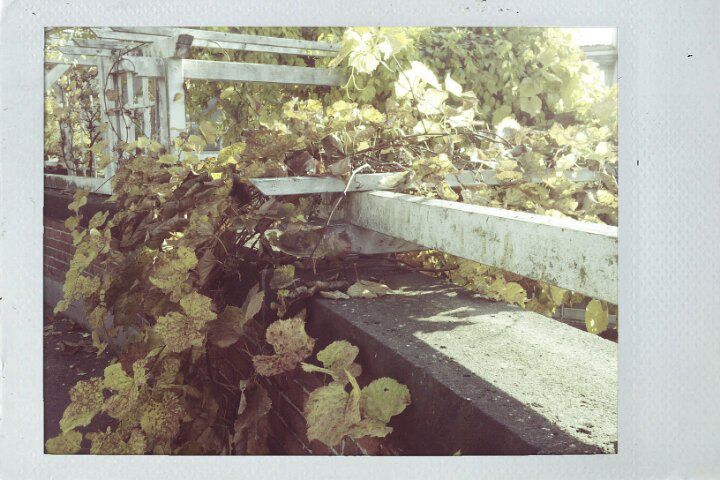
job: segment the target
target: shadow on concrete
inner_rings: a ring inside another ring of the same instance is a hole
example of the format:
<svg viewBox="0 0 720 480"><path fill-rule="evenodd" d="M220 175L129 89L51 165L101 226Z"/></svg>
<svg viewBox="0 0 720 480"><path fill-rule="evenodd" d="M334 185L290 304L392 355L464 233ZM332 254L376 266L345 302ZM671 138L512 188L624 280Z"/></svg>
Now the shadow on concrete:
<svg viewBox="0 0 720 480"><path fill-rule="evenodd" d="M328 300L319 298L312 303L307 332L320 339L319 348L336 339L346 339L360 348L360 360L365 370L360 380L366 382L387 375L407 385L413 395L413 405L391 422L396 437L411 455L449 455L459 451L463 454L540 454L612 453L616 434L616 369L599 379L582 365L586 358L591 363L594 355L607 363L603 368L612 370L614 344L537 314L498 302L487 302L461 290L421 275L384 269L361 272L361 278L375 277L400 293L375 299ZM572 362L563 366L559 361Z"/></svg>

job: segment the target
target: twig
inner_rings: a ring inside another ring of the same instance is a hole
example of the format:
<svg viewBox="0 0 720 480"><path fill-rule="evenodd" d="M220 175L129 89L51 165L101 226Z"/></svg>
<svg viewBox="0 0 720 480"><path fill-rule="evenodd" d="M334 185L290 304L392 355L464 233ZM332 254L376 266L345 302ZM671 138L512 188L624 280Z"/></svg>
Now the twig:
<svg viewBox="0 0 720 480"><path fill-rule="evenodd" d="M401 259L397 258L390 259L399 263L400 263L408 267L412 270L416 272L436 273L440 273L455 270L459 268L459 265L454 265L446 267L436 268L417 267Z"/></svg>
<svg viewBox="0 0 720 480"><path fill-rule="evenodd" d="M326 222L322 229L321 234L313 249L310 254L310 258L312 259L316 251L323 239L325 234L326 230L330 223L334 214L340 203L346 196L348 190L354 179L356 174L366 168L370 168L369 164L366 163L361 166L355 169L352 173L347 183L343 192L343 196L339 197L330 213ZM313 259L313 271L316 275L315 265L315 261Z"/></svg>

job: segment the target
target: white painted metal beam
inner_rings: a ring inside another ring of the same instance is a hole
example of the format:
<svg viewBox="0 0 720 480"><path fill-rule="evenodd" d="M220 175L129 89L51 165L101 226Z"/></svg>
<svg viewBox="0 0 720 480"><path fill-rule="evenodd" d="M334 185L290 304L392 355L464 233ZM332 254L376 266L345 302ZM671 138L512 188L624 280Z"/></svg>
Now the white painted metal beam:
<svg viewBox="0 0 720 480"><path fill-rule="evenodd" d="M69 55L61 54L60 56L54 57L45 57L44 62L48 65L92 66L97 66L98 62L97 57L90 57L82 55Z"/></svg>
<svg viewBox="0 0 720 480"><path fill-rule="evenodd" d="M346 182L336 177L286 177L284 178L261 178L251 179L252 184L267 196L305 194L318 193L333 193L345 191ZM391 190L397 182L392 181L398 173L357 174L347 191L353 192L377 190ZM463 171L458 174L451 174L446 176L447 183L452 187L470 186L482 184L491 185L499 185L494 171L483 171L479 172ZM590 182L598 180L596 172L585 169L574 172L564 171L565 177L574 182ZM532 183L542 183L543 177L539 175L526 175L525 181Z"/></svg>
<svg viewBox="0 0 720 480"><path fill-rule="evenodd" d="M58 64L53 67L50 71L45 71L45 90L49 90L60 77L71 67L70 65Z"/></svg>
<svg viewBox="0 0 720 480"><path fill-rule="evenodd" d="M346 212L349 223L401 239L538 280L616 304L618 299L617 284L617 227L512 211L425 198L391 192L376 191L350 194Z"/></svg>
<svg viewBox="0 0 720 480"><path fill-rule="evenodd" d="M319 57L325 57L336 56L338 49L333 46L325 50L273 45L213 39L193 38L192 47L213 49L247 51L281 54L302 55L307 55ZM153 42L162 37L156 34L131 33L105 29L94 28L92 30L100 40L93 45L105 48L115 48L119 45L127 45L127 42ZM183 29L183 33L189 33L194 36L198 34L202 35L207 32L200 30ZM257 37L256 42L262 41L263 37ZM256 37L244 35L240 38ZM168 33L170 29L163 29L163 32ZM94 41L82 39L86 42Z"/></svg>
<svg viewBox="0 0 720 480"><path fill-rule="evenodd" d="M338 52L341 49L340 44L336 43L291 39L275 37L251 35L203 30L198 29L163 27L111 27L114 32L125 32L137 35L143 35L146 40L151 36L170 36L180 34L187 34L201 40L242 44L275 46L302 50Z"/></svg>
<svg viewBox="0 0 720 480"><path fill-rule="evenodd" d="M146 77L162 77L164 73L163 63L161 59L149 57L123 56L116 67L117 72L132 72L139 76ZM54 58L45 58L45 63L49 65L92 66L97 66L100 59L103 58L111 59L113 57L104 56L70 55L65 54Z"/></svg>
<svg viewBox="0 0 720 480"><path fill-rule="evenodd" d="M183 59L183 67L185 78L190 79L270 83L339 86L346 82L345 76L341 73L332 69L286 66L248 63L208 61Z"/></svg>

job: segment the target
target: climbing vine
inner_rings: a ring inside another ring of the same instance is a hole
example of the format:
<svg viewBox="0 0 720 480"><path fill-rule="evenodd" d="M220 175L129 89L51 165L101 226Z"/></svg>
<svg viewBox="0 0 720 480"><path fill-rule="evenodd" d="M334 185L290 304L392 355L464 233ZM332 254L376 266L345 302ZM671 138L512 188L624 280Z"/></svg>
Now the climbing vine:
<svg viewBox="0 0 720 480"><path fill-rule="evenodd" d="M326 228L344 195L264 197L250 185L250 178L296 175L333 175L350 184L358 172L397 172L386 186L418 195L611 224L617 224L617 153L616 92L596 85L592 67L555 32L517 29L332 29L302 31L283 29L281 36L306 35L343 41L339 56L315 63L347 71L348 85L331 91L271 87L272 102L261 88L207 83L186 86L197 129L175 139L173 153L144 136L124 147L124 159L112 181L116 213L99 212L86 220L81 213L88 192L77 191L66 224L77 247L56 312L65 311L73 300L83 300L96 345L125 334L132 338L128 347L100 376L78 382L70 391L71 402L61 421L62 434L46 442L47 451L70 453L87 447L91 453L267 453L269 397L266 379L306 371L323 375L327 383L311 393L304 408L309 438L334 446L344 437L385 436L391 432L388 422L412 402L408 388L387 377L359 386L358 348L341 339L320 350L311 364L315 341L305 330L306 301L317 293L330 298L373 297L392 292L385 286L362 278L351 282L322 273L347 253L347 244L326 234ZM594 332L607 328L608 305L551 286L436 251L397 255L397 261L428 270L485 295L549 314L562 302L586 303ZM499 185L450 188L444 176L462 169L495 171ZM598 181L570 183L563 173L581 168L597 171ZM98 415L110 416L112 426L103 432L80 433ZM221 139L226 146L217 156L201 160L196 154ZM268 54L224 52L225 56L249 61ZM90 274L90 265L102 266L103 275ZM541 176L541 183L528 183L527 175Z"/></svg>

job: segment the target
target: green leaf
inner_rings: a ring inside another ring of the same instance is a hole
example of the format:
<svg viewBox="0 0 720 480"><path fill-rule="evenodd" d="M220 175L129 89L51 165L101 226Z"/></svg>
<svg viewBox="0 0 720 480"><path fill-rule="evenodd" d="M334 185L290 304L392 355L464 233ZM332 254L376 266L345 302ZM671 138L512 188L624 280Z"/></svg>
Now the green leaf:
<svg viewBox="0 0 720 480"><path fill-rule="evenodd" d="M539 97L535 96L529 97L520 97L520 106L521 110L533 116L537 115L541 112L542 106L542 102Z"/></svg>
<svg viewBox="0 0 720 480"><path fill-rule="evenodd" d="M450 77L450 73L448 72L445 78L445 90L450 93L456 96L460 97L462 94L462 86Z"/></svg>
<svg viewBox="0 0 720 480"><path fill-rule="evenodd" d="M205 146L207 143L202 137L193 134L188 137L188 143L191 144L196 151L203 151Z"/></svg>
<svg viewBox="0 0 720 480"><path fill-rule="evenodd" d="M214 144L217 138L218 131L216 127L211 122L207 121L203 121L200 125L200 130L205 140L208 144Z"/></svg>
<svg viewBox="0 0 720 480"><path fill-rule="evenodd" d="M170 312L169 314L159 317L153 330L160 336L170 352L182 352L194 346L201 347L204 342L205 336L200 330L204 325L205 321L199 321L188 316L177 312Z"/></svg>
<svg viewBox="0 0 720 480"><path fill-rule="evenodd" d="M567 289L560 288L550 284L549 289L551 298L556 306L562 304L564 298L567 291Z"/></svg>
<svg viewBox="0 0 720 480"><path fill-rule="evenodd" d="M544 83L542 79L538 78L529 77L525 77L520 83L518 89L519 94L523 97L533 97L539 95L543 91Z"/></svg>
<svg viewBox="0 0 720 480"><path fill-rule="evenodd" d="M76 216L71 216L66 219L64 223L65 227L69 230L75 230L78 226L82 218L81 214Z"/></svg>
<svg viewBox="0 0 720 480"><path fill-rule="evenodd" d="M81 433L75 430L71 430L49 439L44 443L48 454L73 454L78 452L81 448L81 444L83 437Z"/></svg>
<svg viewBox="0 0 720 480"><path fill-rule="evenodd" d="M89 192L84 190L78 189L75 193L73 198L73 202L68 205L68 209L75 211L77 213L81 207L87 204L87 199Z"/></svg>
<svg viewBox="0 0 720 480"><path fill-rule="evenodd" d="M556 169L561 171L566 170L573 168L576 164L576 156L571 153L566 155L565 155L558 159L556 163Z"/></svg>
<svg viewBox="0 0 720 480"><path fill-rule="evenodd" d="M375 419L367 418L354 425L349 429L348 433L352 438L357 439L368 436L383 438L393 431L393 428L386 425L385 423Z"/></svg>
<svg viewBox="0 0 720 480"><path fill-rule="evenodd" d="M446 91L433 88L428 88L423 93L419 100L417 107L418 111L426 115L437 114L443 113L442 108L448 97L448 93Z"/></svg>
<svg viewBox="0 0 720 480"><path fill-rule="evenodd" d="M152 401L147 403L141 414L140 423L143 431L149 437L154 440L173 440L179 431L183 410L178 397L173 393L169 392L165 392L161 401Z"/></svg>
<svg viewBox="0 0 720 480"><path fill-rule="evenodd" d="M177 163L178 159L176 155L170 154L164 154L159 157L158 162L162 164L173 165Z"/></svg>
<svg viewBox="0 0 720 480"><path fill-rule="evenodd" d="M199 322L205 323L216 319L217 315L212 310L212 299L196 292L192 292L181 299L180 304L187 315Z"/></svg>
<svg viewBox="0 0 720 480"><path fill-rule="evenodd" d="M80 380L70 391L70 396L71 402L66 409L60 422L60 427L63 432L67 432L78 427L83 427L89 424L94 417L101 409L104 401L104 397L102 392L103 382L101 377L96 377L89 380Z"/></svg>
<svg viewBox="0 0 720 480"><path fill-rule="evenodd" d="M492 121L493 125L497 125L504 119L512 114L512 106L505 104L496 109L493 114Z"/></svg>
<svg viewBox="0 0 720 480"><path fill-rule="evenodd" d="M326 445L333 446L339 444L342 439L350 430L353 425L361 422L360 409L357 401L353 396L346 392L343 386L336 384L318 388L311 392L306 402L304 412L308 427L307 436L309 441L318 440Z"/></svg>
<svg viewBox="0 0 720 480"><path fill-rule="evenodd" d="M291 264L289 264L276 268L273 273L273 276L270 282L270 288L275 289L279 289L284 288L290 285L294 282L295 278L295 267Z"/></svg>
<svg viewBox="0 0 720 480"><path fill-rule="evenodd" d="M109 211L100 211L95 213L89 222L88 229L92 229L101 227L105 222L109 214Z"/></svg>
<svg viewBox="0 0 720 480"><path fill-rule="evenodd" d="M340 340L332 343L319 352L317 354L317 358L327 369L338 372L350 367L359 353L359 349L355 346L344 340Z"/></svg>
<svg viewBox="0 0 720 480"><path fill-rule="evenodd" d="M585 323L588 332L595 334L601 333L607 329L609 322L607 304L596 299L592 299L587 305L585 313Z"/></svg>
<svg viewBox="0 0 720 480"><path fill-rule="evenodd" d="M383 377L375 380L361 390L360 407L363 417L367 417L386 424L392 417L401 413L411 402L410 392L406 386L389 377Z"/></svg>
<svg viewBox="0 0 720 480"><path fill-rule="evenodd" d="M118 362L112 364L105 368L104 372L103 387L114 390L119 391L127 390L129 388L134 384L133 380L123 369L121 364Z"/></svg>

